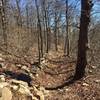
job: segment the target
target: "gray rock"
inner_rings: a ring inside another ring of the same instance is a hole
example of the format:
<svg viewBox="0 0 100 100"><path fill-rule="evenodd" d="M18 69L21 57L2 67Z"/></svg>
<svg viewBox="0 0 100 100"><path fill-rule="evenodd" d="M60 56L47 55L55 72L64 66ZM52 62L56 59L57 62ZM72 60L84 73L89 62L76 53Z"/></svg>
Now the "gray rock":
<svg viewBox="0 0 100 100"><path fill-rule="evenodd" d="M96 66L91 66L92 69L96 69L98 67Z"/></svg>
<svg viewBox="0 0 100 100"><path fill-rule="evenodd" d="M100 83L100 80L95 80L96 83Z"/></svg>
<svg viewBox="0 0 100 100"><path fill-rule="evenodd" d="M26 87L28 87L28 84L26 82L20 81L13 79L9 81L13 84L20 85L22 85Z"/></svg>
<svg viewBox="0 0 100 100"><path fill-rule="evenodd" d="M4 62L5 61L1 56L0 58L0 62Z"/></svg>
<svg viewBox="0 0 100 100"><path fill-rule="evenodd" d="M5 82L5 76L4 75L0 75L0 80L1 82Z"/></svg>
<svg viewBox="0 0 100 100"><path fill-rule="evenodd" d="M28 67L26 66L22 66L22 68L21 69L28 73L30 73L30 71Z"/></svg>

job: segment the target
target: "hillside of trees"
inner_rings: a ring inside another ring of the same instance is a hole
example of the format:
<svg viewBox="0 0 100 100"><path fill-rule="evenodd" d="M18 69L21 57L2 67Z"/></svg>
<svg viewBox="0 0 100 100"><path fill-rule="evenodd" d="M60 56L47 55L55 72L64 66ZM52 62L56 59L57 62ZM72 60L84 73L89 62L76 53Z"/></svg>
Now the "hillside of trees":
<svg viewBox="0 0 100 100"><path fill-rule="evenodd" d="M100 100L100 9L100 0L0 0L0 100Z"/></svg>

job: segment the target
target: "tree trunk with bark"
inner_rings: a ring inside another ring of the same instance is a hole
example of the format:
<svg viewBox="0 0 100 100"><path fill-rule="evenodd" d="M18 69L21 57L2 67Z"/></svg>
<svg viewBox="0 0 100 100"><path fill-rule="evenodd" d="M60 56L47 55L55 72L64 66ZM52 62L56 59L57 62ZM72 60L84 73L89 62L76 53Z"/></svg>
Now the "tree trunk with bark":
<svg viewBox="0 0 100 100"><path fill-rule="evenodd" d="M7 1L5 0L1 0L0 5L1 3L0 8L1 19L2 27L3 34L4 44L4 49L7 50L7 26L6 13L6 5Z"/></svg>
<svg viewBox="0 0 100 100"><path fill-rule="evenodd" d="M74 77L75 80L81 79L85 74L85 70L87 63L87 50L88 46L87 48L88 44L88 28L90 20L90 14L92 6L92 1L90 0L81 0L81 11L80 26L79 38L78 43L78 51L77 60L76 71Z"/></svg>
<svg viewBox="0 0 100 100"><path fill-rule="evenodd" d="M70 50L69 43L69 30L68 23L69 25L68 18L68 0L66 0L66 34L64 47L64 54L68 56L69 56L69 48ZM67 52L66 53L66 51L67 51Z"/></svg>
<svg viewBox="0 0 100 100"><path fill-rule="evenodd" d="M55 50L58 51L58 44L57 31L57 12L55 12L55 21L54 34L54 40L55 46Z"/></svg>
<svg viewBox="0 0 100 100"><path fill-rule="evenodd" d="M35 3L37 11L37 18L38 20L37 27L39 31L38 36L38 45L39 57L39 65L40 63L41 58L40 60L40 58L43 57L43 44L42 31L40 19L39 12L39 8L37 2L37 0L35 0Z"/></svg>
<svg viewBox="0 0 100 100"><path fill-rule="evenodd" d="M44 18L45 23L44 21L45 26L44 24L45 28L46 36L45 40L46 38L46 53L48 53L49 47L49 41L48 37L49 39L48 26L48 20L47 16L48 18L47 13L48 13L47 10L46 4L46 0L41 1L43 2L42 7L43 5Z"/></svg>

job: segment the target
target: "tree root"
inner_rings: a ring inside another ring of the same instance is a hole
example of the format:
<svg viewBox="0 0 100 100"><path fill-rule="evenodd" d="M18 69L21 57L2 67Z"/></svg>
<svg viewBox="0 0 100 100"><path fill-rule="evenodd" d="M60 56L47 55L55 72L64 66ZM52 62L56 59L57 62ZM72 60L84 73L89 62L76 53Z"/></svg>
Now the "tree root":
<svg viewBox="0 0 100 100"><path fill-rule="evenodd" d="M65 87L70 85L74 83L75 81L73 78L73 76L70 76L68 81L67 81L60 85L55 87L45 87L46 90L54 90L63 89Z"/></svg>

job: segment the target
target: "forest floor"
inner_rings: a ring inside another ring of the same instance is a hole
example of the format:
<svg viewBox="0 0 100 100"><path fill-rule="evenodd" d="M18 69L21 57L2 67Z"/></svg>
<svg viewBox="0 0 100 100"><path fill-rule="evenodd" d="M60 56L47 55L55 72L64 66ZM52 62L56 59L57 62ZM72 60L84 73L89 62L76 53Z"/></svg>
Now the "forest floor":
<svg viewBox="0 0 100 100"><path fill-rule="evenodd" d="M60 86L69 80L71 76L75 75L74 74L76 62L75 59L70 58L62 56L60 56L53 58L49 59L47 65L49 67L44 68L43 71L39 71L38 74L38 76L36 78L37 82L44 87L48 88L49 90L50 88L49 94L50 95L46 96L46 100L100 100L100 68L95 66L89 65L87 65L86 71L86 75L83 79L79 80L72 84L69 84L68 87L65 83L64 87L60 88L58 87Z"/></svg>
<svg viewBox="0 0 100 100"><path fill-rule="evenodd" d="M59 86L60 86L66 82L68 82L72 75L73 77L75 70L76 60L70 57L62 56L62 54L58 53L51 53L44 58L46 59L42 59L41 65L40 67L42 68L37 68L39 67L35 64L34 64L31 66L26 65L26 62L25 65L21 63L14 63L3 61L2 62L2 58L0 58L1 62L0 63L2 65L0 69L0 74L1 76L3 72L4 73L7 75L5 77L6 81L7 82L13 78L15 79L14 75L13 77L13 72L15 76L15 72L16 74L16 75L20 73L26 73L31 74L30 76L32 77L31 84L33 86L39 87L43 87L43 88L45 92L43 92L41 93L42 90L39 90L39 92L38 96L41 96L39 97L38 98L36 94L37 99L37 100L95 100L100 100L100 65L99 67L90 65L91 64L87 65L86 72L86 74L84 78L73 83L74 84L65 85L59 88ZM18 95L13 94L15 95L15 96L12 100L19 100ZM27 98L22 99L22 97L20 100L27 100L31 100L30 98L25 99ZM7 76L9 71L10 72L12 73L8 74L10 75L10 78ZM34 96L34 91L31 90L31 92ZM26 82L28 82L27 79ZM23 68L18 68L21 67ZM36 100L36 99L32 99L35 100ZM1 81L0 83L1 85ZM16 97L16 99L14 98ZM1 98L0 100L2 100ZM16 79L17 81L17 78ZM23 79L22 80L23 82Z"/></svg>

